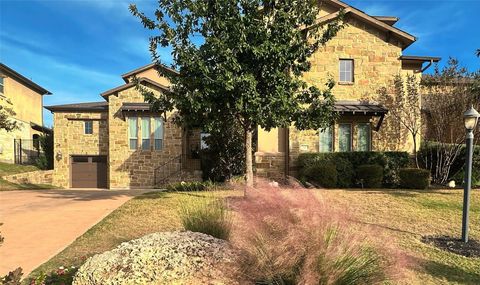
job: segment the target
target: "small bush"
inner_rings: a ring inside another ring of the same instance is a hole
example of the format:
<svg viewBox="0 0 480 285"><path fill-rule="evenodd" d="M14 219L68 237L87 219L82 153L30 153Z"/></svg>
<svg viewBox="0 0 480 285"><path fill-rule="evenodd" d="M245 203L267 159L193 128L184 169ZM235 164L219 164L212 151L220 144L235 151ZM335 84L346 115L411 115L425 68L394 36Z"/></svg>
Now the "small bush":
<svg viewBox="0 0 480 285"><path fill-rule="evenodd" d="M34 278L29 280L29 285L49 285L68 284L72 284L75 275L78 270L75 266L67 267L62 266L57 269L53 271L48 274L42 273L38 276Z"/></svg>
<svg viewBox="0 0 480 285"><path fill-rule="evenodd" d="M336 167L333 163L329 162L317 162L309 166L304 170L303 174L307 180L319 186L327 188L333 188L337 186L337 172Z"/></svg>
<svg viewBox="0 0 480 285"><path fill-rule="evenodd" d="M173 183L166 186L166 190L172 192L190 192L205 191L210 190L215 187L215 184L211 182L207 181L205 182L185 182Z"/></svg>
<svg viewBox="0 0 480 285"><path fill-rule="evenodd" d="M207 234L220 239L228 240L231 231L232 223L231 215L229 214L225 200L212 197L206 197L200 201L195 200L189 197L182 205L179 211L179 215L183 225L186 230Z"/></svg>
<svg viewBox="0 0 480 285"><path fill-rule="evenodd" d="M429 187L431 178L430 172L429 170L412 168L405 168L400 170L401 187L411 189L425 189Z"/></svg>
<svg viewBox="0 0 480 285"><path fill-rule="evenodd" d="M357 169L356 173L356 177L363 187L370 188L380 188L382 187L383 175L383 167L379 165L373 164L369 165L360 165Z"/></svg>
<svg viewBox="0 0 480 285"><path fill-rule="evenodd" d="M392 269L403 268L395 249L391 247L392 242L387 243L380 239L380 235L370 233L368 228L357 227L353 230L350 220L343 211L330 207L331 203L323 197L319 201L311 191L297 187L290 189L273 188L266 182L257 181L256 187L248 190L246 198L234 200L232 207L239 213L234 226L235 234L231 236L233 245L240 250L239 270L254 284L380 284L392 278Z"/></svg>

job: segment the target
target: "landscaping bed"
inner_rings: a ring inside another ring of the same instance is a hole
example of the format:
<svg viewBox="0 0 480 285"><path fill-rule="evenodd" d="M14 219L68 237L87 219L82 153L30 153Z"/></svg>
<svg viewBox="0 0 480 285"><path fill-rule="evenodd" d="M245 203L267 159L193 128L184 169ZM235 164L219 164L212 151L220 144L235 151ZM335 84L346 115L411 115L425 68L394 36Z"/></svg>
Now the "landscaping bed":
<svg viewBox="0 0 480 285"><path fill-rule="evenodd" d="M465 258L453 253L441 250L434 246L420 242L423 235L444 235L458 237L460 233L462 191L456 190L421 191L407 190L359 190L339 190L331 189L326 191L318 190L310 190L321 200L328 199L332 207L353 213L352 221L357 225L371 227L374 233L383 233L404 252L403 257L411 261L405 268L404 277L392 283L407 284L477 284L480 279L480 258ZM186 196L198 202L205 198L206 193L202 192L189 193L173 192L171 193L150 193L133 199L115 211L87 232L59 254L33 272L30 276L38 275L41 271L46 272L54 270L60 266L81 265L88 257L114 248L123 242L156 232L182 230L182 225L178 212ZM471 239L480 239L480 192L474 190L472 194L471 217ZM243 195L240 191L220 191L213 194L218 197L228 197L234 201Z"/></svg>

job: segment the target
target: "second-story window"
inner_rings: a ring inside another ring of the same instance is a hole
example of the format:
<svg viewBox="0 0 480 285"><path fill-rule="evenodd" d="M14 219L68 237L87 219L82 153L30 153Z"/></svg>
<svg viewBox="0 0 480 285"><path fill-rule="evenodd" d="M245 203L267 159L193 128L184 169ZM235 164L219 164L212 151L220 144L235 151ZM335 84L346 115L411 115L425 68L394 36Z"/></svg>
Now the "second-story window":
<svg viewBox="0 0 480 285"><path fill-rule="evenodd" d="M353 83L354 81L354 63L353 59L340 59L340 67L339 72L340 70L340 76L339 81L342 83Z"/></svg>
<svg viewBox="0 0 480 285"><path fill-rule="evenodd" d="M0 76L0 95L3 95L4 93L4 77Z"/></svg>
<svg viewBox="0 0 480 285"><path fill-rule="evenodd" d="M93 134L93 121L84 121L84 134Z"/></svg>
<svg viewBox="0 0 480 285"><path fill-rule="evenodd" d="M150 117L142 117L141 120L142 126L141 124L142 140L142 145L141 145L143 150L149 150L150 148L150 138L151 132L150 121Z"/></svg>

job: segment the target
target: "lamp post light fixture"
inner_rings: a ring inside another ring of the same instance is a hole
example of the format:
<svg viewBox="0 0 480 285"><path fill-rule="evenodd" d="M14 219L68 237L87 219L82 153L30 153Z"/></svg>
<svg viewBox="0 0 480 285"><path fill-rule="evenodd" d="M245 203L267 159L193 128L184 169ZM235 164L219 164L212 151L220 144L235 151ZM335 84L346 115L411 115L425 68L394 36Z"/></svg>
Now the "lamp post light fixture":
<svg viewBox="0 0 480 285"><path fill-rule="evenodd" d="M478 122L480 114L472 107L464 113L464 122L467 134L466 135L466 159L464 175L464 192L463 205L462 228L462 242L468 242L468 230L469 214L470 194L472 183L472 170L473 148L473 142L474 136L473 132Z"/></svg>

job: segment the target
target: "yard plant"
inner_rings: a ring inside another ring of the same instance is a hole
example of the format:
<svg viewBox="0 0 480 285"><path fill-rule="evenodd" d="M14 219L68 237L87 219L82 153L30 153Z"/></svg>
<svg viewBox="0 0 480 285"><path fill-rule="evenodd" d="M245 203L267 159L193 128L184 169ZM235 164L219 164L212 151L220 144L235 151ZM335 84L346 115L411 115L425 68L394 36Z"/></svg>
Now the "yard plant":
<svg viewBox="0 0 480 285"><path fill-rule="evenodd" d="M161 111L179 110L179 121L189 126L200 126L208 131L214 125L221 121L235 121L244 132L245 161L247 185L253 186L253 153L252 142L253 132L259 127L268 130L293 124L298 129L317 129L329 127L335 117L333 112L334 98L331 91L334 85L332 80L323 77L325 86L324 90L308 85L300 76L311 69L310 57L342 28L341 16L326 23L317 22L319 3L313 0L294 1L230 0L194 1L172 0L160 0L154 14L156 18L150 18L133 4L129 7L132 14L139 18L144 27L156 33L150 38L150 50L155 64L165 61L157 51L160 46L172 48L173 66L179 73L161 72L172 84L173 92L160 98L156 97L150 92L143 93L147 101Z"/></svg>

